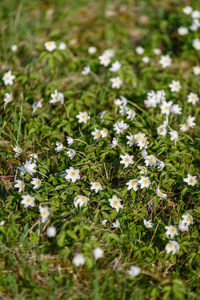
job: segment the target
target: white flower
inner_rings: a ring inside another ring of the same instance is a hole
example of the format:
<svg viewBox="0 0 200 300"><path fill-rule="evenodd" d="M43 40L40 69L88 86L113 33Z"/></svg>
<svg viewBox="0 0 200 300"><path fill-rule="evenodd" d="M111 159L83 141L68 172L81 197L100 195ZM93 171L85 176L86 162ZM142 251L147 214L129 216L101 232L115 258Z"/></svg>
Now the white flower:
<svg viewBox="0 0 200 300"><path fill-rule="evenodd" d="M74 184L76 181L76 180L80 179L80 175L79 174L80 170L78 169L75 170L73 167L70 167L70 169L66 169L66 174L63 175L66 175L65 178L68 182L69 181L71 180Z"/></svg>
<svg viewBox="0 0 200 300"><path fill-rule="evenodd" d="M179 92L182 86L181 87L180 81L178 81L172 80L172 83L170 84L169 85L171 92Z"/></svg>
<svg viewBox="0 0 200 300"><path fill-rule="evenodd" d="M135 138L133 134L131 134L125 137L128 139L127 145L128 143L129 147L132 147L133 146L135 142Z"/></svg>
<svg viewBox="0 0 200 300"><path fill-rule="evenodd" d="M3 226L5 224L5 220L3 220L0 222L0 226Z"/></svg>
<svg viewBox="0 0 200 300"><path fill-rule="evenodd" d="M137 167L140 171L139 175L140 174L142 174L146 175L147 173L147 168L143 166L139 166Z"/></svg>
<svg viewBox="0 0 200 300"><path fill-rule="evenodd" d="M173 104L170 108L170 112L174 114L181 114L182 112L181 113L182 108L177 104Z"/></svg>
<svg viewBox="0 0 200 300"><path fill-rule="evenodd" d="M111 207L115 208L118 213L119 211L119 209L124 207L123 206L120 202L123 200L120 199L116 197L118 196L113 195L113 197L108 199L108 200L110 203Z"/></svg>
<svg viewBox="0 0 200 300"><path fill-rule="evenodd" d="M121 96L120 95L121 102L122 100L122 105L125 106L127 105L127 101L128 101L125 97Z"/></svg>
<svg viewBox="0 0 200 300"><path fill-rule="evenodd" d="M43 99L42 99L38 101L36 101L32 104L33 112L32 111L33 115L37 109L38 108L42 108L42 103Z"/></svg>
<svg viewBox="0 0 200 300"><path fill-rule="evenodd" d="M145 161L146 166L156 166L157 161L155 156L152 154L148 156L146 156Z"/></svg>
<svg viewBox="0 0 200 300"><path fill-rule="evenodd" d="M35 185L34 186L33 189L39 189L39 188L41 185L41 180L38 178L33 178L31 182L31 184Z"/></svg>
<svg viewBox="0 0 200 300"><path fill-rule="evenodd" d="M111 147L114 148L116 147L118 143L118 139L114 138L113 138L112 142Z"/></svg>
<svg viewBox="0 0 200 300"><path fill-rule="evenodd" d="M187 101L189 102L187 103L192 103L194 106L196 103L197 101L198 103L199 99L199 98L197 94L196 93L192 93L192 92L186 97L188 97Z"/></svg>
<svg viewBox="0 0 200 300"><path fill-rule="evenodd" d="M120 78L119 76L115 78L110 78L110 80L112 83L111 87L114 88L115 88L119 89L123 82Z"/></svg>
<svg viewBox="0 0 200 300"><path fill-rule="evenodd" d="M79 113L76 117L80 120L77 122L82 123L88 123L86 122L90 119L90 115L89 117L87 112L79 112Z"/></svg>
<svg viewBox="0 0 200 300"><path fill-rule="evenodd" d="M3 80L5 85L13 85L13 81L15 78L15 76L11 74L11 71L7 71L9 72L5 73L2 79Z"/></svg>
<svg viewBox="0 0 200 300"><path fill-rule="evenodd" d="M14 149L13 150L16 152L15 157L21 156L19 155L23 152L21 148L17 146L16 146L12 148Z"/></svg>
<svg viewBox="0 0 200 300"><path fill-rule="evenodd" d="M169 115L171 111L171 107L173 104L173 102L171 101L168 102L164 101L163 102L161 106L160 105L161 111L162 114L166 114L168 116Z"/></svg>
<svg viewBox="0 0 200 300"><path fill-rule="evenodd" d="M192 15L191 14L193 10L191 6L187 6L185 7L181 10L185 13L184 14L188 15Z"/></svg>
<svg viewBox="0 0 200 300"><path fill-rule="evenodd" d="M50 238L55 236L57 231L56 232L56 228L53 226L49 226L47 229L47 236Z"/></svg>
<svg viewBox="0 0 200 300"><path fill-rule="evenodd" d="M186 120L187 125L192 128L196 125L193 121L195 120L195 117L191 117L191 114Z"/></svg>
<svg viewBox="0 0 200 300"><path fill-rule="evenodd" d="M57 147L55 149L56 152L60 152L63 148L63 144L57 141L56 140L56 145Z"/></svg>
<svg viewBox="0 0 200 300"><path fill-rule="evenodd" d="M74 140L72 137L67 136L66 139L68 143L69 146L73 144Z"/></svg>
<svg viewBox="0 0 200 300"><path fill-rule="evenodd" d="M150 59L148 56L146 56L142 58L142 61L145 63L149 63Z"/></svg>
<svg viewBox="0 0 200 300"><path fill-rule="evenodd" d="M156 47L153 51L155 55L160 55L161 53L161 49L157 48Z"/></svg>
<svg viewBox="0 0 200 300"><path fill-rule="evenodd" d="M179 230L183 231L181 232L188 231L189 228L188 227L187 223L186 223L182 220L181 221L180 219L179 224L178 226Z"/></svg>
<svg viewBox="0 0 200 300"><path fill-rule="evenodd" d="M113 105L120 106L122 105L122 102L118 97L117 99L114 99L113 103L115 104Z"/></svg>
<svg viewBox="0 0 200 300"><path fill-rule="evenodd" d="M127 114L128 109L125 105L121 105L120 108L120 112L119 110L120 115L124 115Z"/></svg>
<svg viewBox="0 0 200 300"><path fill-rule="evenodd" d="M96 53L97 50L96 47L95 47L92 46L88 48L88 52L89 54L93 54Z"/></svg>
<svg viewBox="0 0 200 300"><path fill-rule="evenodd" d="M93 251L94 256L96 260L103 257L104 251L100 248L95 248Z"/></svg>
<svg viewBox="0 0 200 300"><path fill-rule="evenodd" d="M119 61L115 61L117 62L114 62L109 70L114 73L118 71L121 67L121 63Z"/></svg>
<svg viewBox="0 0 200 300"><path fill-rule="evenodd" d="M65 50L66 48L66 43L62 42L61 42L58 47L59 50Z"/></svg>
<svg viewBox="0 0 200 300"><path fill-rule="evenodd" d="M158 135L162 135L160 136L165 137L167 133L167 129L166 126L162 125L158 127L157 130Z"/></svg>
<svg viewBox="0 0 200 300"><path fill-rule="evenodd" d="M174 254L178 253L179 249L180 251L180 246L178 242L174 241L169 241L169 243L165 246L165 250L167 253L168 254L171 252Z"/></svg>
<svg viewBox="0 0 200 300"><path fill-rule="evenodd" d="M109 220L105 219L102 221L102 225L105 226L108 221Z"/></svg>
<svg viewBox="0 0 200 300"><path fill-rule="evenodd" d="M79 195L75 197L74 200L74 205L76 208L79 204L79 207L86 206L88 202L90 199L88 197L81 195Z"/></svg>
<svg viewBox="0 0 200 300"><path fill-rule="evenodd" d="M147 228L153 228L154 224L150 221L152 220L146 221L148 220L143 220L144 226Z"/></svg>
<svg viewBox="0 0 200 300"><path fill-rule="evenodd" d="M165 199L167 196L167 194L162 193L159 188L158 186L156 189L156 193L159 198L161 198Z"/></svg>
<svg viewBox="0 0 200 300"><path fill-rule="evenodd" d="M115 56L115 51L112 49L108 49L104 51L103 54L104 55L106 55L111 58Z"/></svg>
<svg viewBox="0 0 200 300"><path fill-rule="evenodd" d="M39 156L35 153L31 153L33 154L29 154L30 160L30 161L34 160L32 161L36 162L36 160L38 157Z"/></svg>
<svg viewBox="0 0 200 300"><path fill-rule="evenodd" d="M134 110L130 109L129 108L126 112L128 116L127 119L130 119L132 121L135 117L136 114Z"/></svg>
<svg viewBox="0 0 200 300"><path fill-rule="evenodd" d="M185 124L180 124L180 127L181 131L188 131L190 127L189 127L187 123L183 123Z"/></svg>
<svg viewBox="0 0 200 300"><path fill-rule="evenodd" d="M135 191L139 190L138 189L138 179L133 179L129 181L125 184L128 185L127 190L129 190L133 189Z"/></svg>
<svg viewBox="0 0 200 300"><path fill-rule="evenodd" d="M19 188L18 192L23 192L25 187L25 183L24 185L23 181L19 180L16 180L17 185L16 183L14 186L14 187Z"/></svg>
<svg viewBox="0 0 200 300"><path fill-rule="evenodd" d="M22 196L23 200L21 202L24 206L26 208L30 206L30 207L34 207L36 205L34 203L35 199L36 198L32 197L28 194L26 195L24 195Z"/></svg>
<svg viewBox="0 0 200 300"><path fill-rule="evenodd" d="M145 149L148 147L146 146L150 143L147 141L147 138L141 138L141 140L140 138L138 142L137 140L137 147L138 145L140 149L144 148Z"/></svg>
<svg viewBox="0 0 200 300"><path fill-rule="evenodd" d="M178 28L178 33L180 36L184 36L188 34L189 32L187 27L184 27L182 26Z"/></svg>
<svg viewBox="0 0 200 300"><path fill-rule="evenodd" d="M143 47L139 46L138 47L137 46L135 50L137 54L142 55L145 51Z"/></svg>
<svg viewBox="0 0 200 300"><path fill-rule="evenodd" d="M55 94L51 94L52 100L51 98L50 103L54 104L60 102L62 105L64 102L64 97L63 93L61 93L56 90L55 89Z"/></svg>
<svg viewBox="0 0 200 300"><path fill-rule="evenodd" d="M30 174L31 175L36 172L38 172L34 169L36 166L36 164L31 162L31 159L30 161L26 161L23 166L19 166L18 168L21 172L21 175L25 175L26 173L26 172Z"/></svg>
<svg viewBox="0 0 200 300"><path fill-rule="evenodd" d="M102 55L98 57L100 61L100 64L106 67L107 66L110 64L111 60L109 56L107 55L103 55L105 54Z"/></svg>
<svg viewBox="0 0 200 300"><path fill-rule="evenodd" d="M192 18L195 19L199 19L200 17L200 11L196 10L194 10L191 15Z"/></svg>
<svg viewBox="0 0 200 300"><path fill-rule="evenodd" d="M17 52L18 48L18 46L14 44L14 45L11 46L11 49L14 53Z"/></svg>
<svg viewBox="0 0 200 300"><path fill-rule="evenodd" d="M147 177L141 176L141 178L138 182L139 185L140 183L140 188L143 189L144 187L148 188L151 183L150 179L148 178L150 177Z"/></svg>
<svg viewBox="0 0 200 300"><path fill-rule="evenodd" d="M182 216L183 220L183 222L187 224L188 226L192 224L193 224L193 219L192 215L191 215L188 213L187 213Z"/></svg>
<svg viewBox="0 0 200 300"><path fill-rule="evenodd" d="M67 153L70 159L73 159L74 158L76 153L74 149L68 149Z"/></svg>
<svg viewBox="0 0 200 300"><path fill-rule="evenodd" d="M102 120L104 115L107 111L105 110L101 112L100 111L99 115Z"/></svg>
<svg viewBox="0 0 200 300"><path fill-rule="evenodd" d="M116 221L112 223L112 228L119 228L120 226L120 224L118 220L116 220Z"/></svg>
<svg viewBox="0 0 200 300"><path fill-rule="evenodd" d="M87 67L86 65L81 73L83 74L81 75L86 75L90 73L91 69L89 64L87 64Z"/></svg>
<svg viewBox="0 0 200 300"><path fill-rule="evenodd" d="M6 93L4 99L5 104L6 104L10 103L13 99L12 93L8 94L10 93Z"/></svg>
<svg viewBox="0 0 200 300"><path fill-rule="evenodd" d="M157 167L159 171L163 170L163 169L165 165L165 163L157 159L156 158L157 162Z"/></svg>
<svg viewBox="0 0 200 300"><path fill-rule="evenodd" d="M102 190L103 189L101 184L98 182L91 182L90 185L91 183L91 188L89 189L94 190L95 190L96 194L99 190Z"/></svg>
<svg viewBox="0 0 200 300"><path fill-rule="evenodd" d="M171 137L170 138L171 141L176 140L174 141L178 141L178 132L175 130L171 130L169 133Z"/></svg>
<svg viewBox="0 0 200 300"><path fill-rule="evenodd" d="M128 273L130 276L134 278L135 277L139 275L141 271L140 267L134 266L130 266L130 269Z"/></svg>
<svg viewBox="0 0 200 300"><path fill-rule="evenodd" d="M144 148L141 153L141 155L145 160L147 156L147 152Z"/></svg>
<svg viewBox="0 0 200 300"><path fill-rule="evenodd" d="M192 46L193 46L195 50L200 50L200 39L198 38L194 39L193 40Z"/></svg>
<svg viewBox="0 0 200 300"><path fill-rule="evenodd" d="M160 58L159 63L163 66L161 67L165 68L171 65L172 61L172 60L169 55L164 55L166 56L161 56L161 60Z"/></svg>
<svg viewBox="0 0 200 300"><path fill-rule="evenodd" d="M119 122L118 120L117 123L116 123L113 125L114 129L117 133L118 134L125 132L123 131L125 130L130 126L128 125L122 121Z"/></svg>
<svg viewBox="0 0 200 300"><path fill-rule="evenodd" d="M189 26L189 29L193 31L197 31L198 30L198 26L194 23L193 22L191 26Z"/></svg>
<svg viewBox="0 0 200 300"><path fill-rule="evenodd" d="M169 235L172 240L176 234L177 236L178 234L178 232L176 227L171 225L169 226L165 226L166 232L166 234L168 237Z"/></svg>
<svg viewBox="0 0 200 300"><path fill-rule="evenodd" d="M85 257L81 254L76 254L73 258L72 263L77 267L78 267L85 264Z"/></svg>
<svg viewBox="0 0 200 300"><path fill-rule="evenodd" d="M145 138L145 134L140 132L139 133L134 135L134 137L137 143L140 139Z"/></svg>
<svg viewBox="0 0 200 300"><path fill-rule="evenodd" d="M104 128L99 132L101 132L101 136L102 138L106 138L108 135L108 129Z"/></svg>
<svg viewBox="0 0 200 300"><path fill-rule="evenodd" d="M193 186L197 183L196 176L191 176L190 174L186 175L188 176L188 178L184 178L183 181L187 183L189 185Z"/></svg>
<svg viewBox="0 0 200 300"><path fill-rule="evenodd" d="M46 42L44 45L46 50L50 52L51 52L56 49L56 43L53 41L48 41L50 42Z"/></svg>
<svg viewBox="0 0 200 300"><path fill-rule="evenodd" d="M200 75L200 66L194 66L193 69L194 74L196 75Z"/></svg>
<svg viewBox="0 0 200 300"><path fill-rule="evenodd" d="M101 136L101 130L100 130L96 128L94 129L96 130L90 133L94 136L94 140L98 140Z"/></svg>
<svg viewBox="0 0 200 300"><path fill-rule="evenodd" d="M128 164L133 164L134 163L133 158L135 156L131 156L126 153L125 155L120 155L120 157L122 160L121 159L120 163L126 165L124 167L126 168L130 165Z"/></svg>
<svg viewBox="0 0 200 300"><path fill-rule="evenodd" d="M39 209L42 220L41 219L42 223L43 223L47 221L48 219L50 214L49 211L48 207L43 207L39 206Z"/></svg>

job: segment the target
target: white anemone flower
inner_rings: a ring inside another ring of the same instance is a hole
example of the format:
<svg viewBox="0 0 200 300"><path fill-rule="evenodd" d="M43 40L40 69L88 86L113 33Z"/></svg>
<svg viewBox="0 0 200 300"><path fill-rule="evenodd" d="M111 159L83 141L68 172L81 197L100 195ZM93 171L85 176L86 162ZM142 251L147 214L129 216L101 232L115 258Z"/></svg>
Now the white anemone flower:
<svg viewBox="0 0 200 300"><path fill-rule="evenodd" d="M119 71L121 67L121 63L119 61L115 61L117 62L114 62L109 70L114 73L118 71L118 69Z"/></svg>
<svg viewBox="0 0 200 300"><path fill-rule="evenodd" d="M196 93L192 93L192 92L186 97L188 97L187 101L189 102L187 103L192 103L194 106L196 103L197 101L198 103L199 99L199 98L197 94Z"/></svg>
<svg viewBox="0 0 200 300"><path fill-rule="evenodd" d="M138 189L138 179L134 179L130 180L125 184L128 185L127 190L129 190L133 189L135 191L139 190Z"/></svg>
<svg viewBox="0 0 200 300"><path fill-rule="evenodd" d="M147 177L141 176L141 178L138 182L139 185L140 183L140 188L143 189L144 187L148 188L150 186L151 182L149 178L150 177Z"/></svg>
<svg viewBox="0 0 200 300"><path fill-rule="evenodd" d="M101 130L100 129L101 136L102 138L106 138L108 135L108 129L104 128Z"/></svg>
<svg viewBox="0 0 200 300"><path fill-rule="evenodd" d="M182 216L183 220L183 222L187 224L188 226L193 224L193 216L188 213L187 213Z"/></svg>
<svg viewBox="0 0 200 300"><path fill-rule="evenodd" d="M183 232L188 231L189 230L188 225L187 223L186 223L182 220L179 221L178 229L182 231Z"/></svg>
<svg viewBox="0 0 200 300"><path fill-rule="evenodd" d="M21 156L20 155L23 151L22 150L19 146L15 146L14 148L13 146L13 150L16 152L15 157Z"/></svg>
<svg viewBox="0 0 200 300"><path fill-rule="evenodd" d="M50 42L46 42L44 45L46 50L50 52L51 52L56 49L56 43L53 41L48 41Z"/></svg>
<svg viewBox="0 0 200 300"><path fill-rule="evenodd" d="M73 144L74 140L72 137L67 136L66 139L69 146L71 146Z"/></svg>
<svg viewBox="0 0 200 300"><path fill-rule="evenodd" d="M56 146L55 150L56 152L60 152L63 148L63 144L57 141L56 142Z"/></svg>
<svg viewBox="0 0 200 300"><path fill-rule="evenodd" d="M41 185L41 180L38 178L33 178L31 182L31 184L35 185L33 187L33 189L39 189L39 188Z"/></svg>
<svg viewBox="0 0 200 300"><path fill-rule="evenodd" d="M123 83L123 82L119 76L118 77L112 78L110 78L111 84L112 82L111 86L112 88L116 88L119 89Z"/></svg>
<svg viewBox="0 0 200 300"><path fill-rule="evenodd" d="M77 267L84 265L86 260L85 261L85 257L81 254L76 254L73 258L72 263Z"/></svg>
<svg viewBox="0 0 200 300"><path fill-rule="evenodd" d="M90 133L93 135L94 140L98 140L101 136L101 130L100 130L96 128L94 129L96 130Z"/></svg>
<svg viewBox="0 0 200 300"><path fill-rule="evenodd" d="M66 177L64 178L68 181L70 181L70 180L74 183L78 180L80 179L80 174L79 176L80 171L79 169L75 169L72 167L68 168L70 169L66 169L66 174L64 174L62 175Z"/></svg>
<svg viewBox="0 0 200 300"><path fill-rule="evenodd" d="M154 224L150 221L152 220L146 221L148 220L143 220L144 226L147 228L153 228Z"/></svg>
<svg viewBox="0 0 200 300"><path fill-rule="evenodd" d="M49 210L47 206L45 207L39 206L40 215L42 219L42 221L41 219L42 223L46 222L48 220L49 216L50 215Z"/></svg>
<svg viewBox="0 0 200 300"><path fill-rule="evenodd" d="M172 60L170 56L168 55L163 56L165 55L163 55L159 61L159 63L163 66L161 67L165 68L169 66L171 66Z"/></svg>
<svg viewBox="0 0 200 300"><path fill-rule="evenodd" d="M96 260L103 257L104 251L100 248L96 248L93 250L93 254Z"/></svg>
<svg viewBox="0 0 200 300"><path fill-rule="evenodd" d="M87 112L78 112L80 113L76 116L79 120L77 121L80 123L85 123L86 124L89 119L90 119L90 117Z"/></svg>
<svg viewBox="0 0 200 300"><path fill-rule="evenodd" d="M76 153L74 149L68 149L67 154L71 160L74 158Z"/></svg>
<svg viewBox="0 0 200 300"><path fill-rule="evenodd" d="M102 185L98 182L91 182L90 185L91 183L91 188L89 189L94 190L96 191L94 192L98 193L99 190L103 190Z"/></svg>
<svg viewBox="0 0 200 300"><path fill-rule="evenodd" d="M9 71L5 73L2 79L3 80L5 85L13 85L13 80L15 79L15 75L13 75L12 76L11 71Z"/></svg>
<svg viewBox="0 0 200 300"><path fill-rule="evenodd" d="M156 193L159 198L161 198L166 199L167 195L167 194L162 193L159 188L158 186L156 189Z"/></svg>
<svg viewBox="0 0 200 300"><path fill-rule="evenodd" d="M32 163L31 159L30 161L26 161L24 164L24 165L18 167L18 168L21 172L21 175L25 175L26 173L26 172L30 174L31 175L36 172L38 172L34 169L36 166L36 164L34 163Z"/></svg>
<svg viewBox="0 0 200 300"><path fill-rule="evenodd" d="M172 254L175 254L179 252L180 248L180 246L178 242L174 241L169 241L165 247L165 250L167 253L168 254L172 252Z"/></svg>
<svg viewBox="0 0 200 300"><path fill-rule="evenodd" d="M183 181L187 183L189 185L193 186L197 183L196 176L191 176L190 174L186 175L188 176L188 178L184 178Z"/></svg>
<svg viewBox="0 0 200 300"><path fill-rule="evenodd" d="M25 187L25 186L24 182L20 180L16 180L16 184L14 186L15 188L19 188L18 192L23 192Z"/></svg>
<svg viewBox="0 0 200 300"><path fill-rule="evenodd" d="M119 211L119 209L124 207L123 206L120 202L123 201L116 196L114 194L113 197L107 200L110 202L111 207L115 208L118 213Z"/></svg>
<svg viewBox="0 0 200 300"><path fill-rule="evenodd" d="M12 93L8 94L10 93L6 93L4 99L4 101L6 105L11 102L12 102L13 98Z"/></svg>
<svg viewBox="0 0 200 300"><path fill-rule="evenodd" d="M27 195L23 195L22 198L23 200L21 202L24 206L26 208L30 206L30 207L34 207L35 205L34 200L35 202L35 198L31 196L28 194Z"/></svg>
<svg viewBox="0 0 200 300"><path fill-rule="evenodd" d="M112 228L119 228L120 226L120 224L118 220L116 220L116 221L112 223Z"/></svg>
<svg viewBox="0 0 200 300"><path fill-rule="evenodd" d="M52 226L50 226L48 227L46 232L48 237L51 238L56 236L56 231L57 233L56 228L57 227Z"/></svg>
<svg viewBox="0 0 200 300"><path fill-rule="evenodd" d="M172 240L176 234L177 235L178 235L178 231L176 227L171 225L169 226L165 226L166 231L166 235L169 236Z"/></svg>
<svg viewBox="0 0 200 300"><path fill-rule="evenodd" d="M88 75L90 73L91 69L89 64L87 64L87 67L86 65L81 73L83 74L81 75Z"/></svg>
<svg viewBox="0 0 200 300"><path fill-rule="evenodd" d="M133 164L134 163L133 158L135 156L131 156L126 153L125 155L120 155L121 160L122 159L120 162L122 165L123 163L125 168L126 168L130 165L128 164Z"/></svg>
<svg viewBox="0 0 200 300"><path fill-rule="evenodd" d="M134 266L130 266L130 270L128 272L129 275L133 278L139 275L141 271L140 267Z"/></svg>

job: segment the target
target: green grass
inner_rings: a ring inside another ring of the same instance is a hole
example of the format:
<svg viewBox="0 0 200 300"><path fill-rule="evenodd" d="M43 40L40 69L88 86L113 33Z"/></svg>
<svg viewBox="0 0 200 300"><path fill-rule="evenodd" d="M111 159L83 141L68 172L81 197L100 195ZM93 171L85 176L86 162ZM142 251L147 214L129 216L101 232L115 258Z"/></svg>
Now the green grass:
<svg viewBox="0 0 200 300"><path fill-rule="evenodd" d="M200 252L199 248L200 208L199 177L200 172L199 103L193 105L187 102L187 95L191 92L199 94L199 76L193 74L193 67L199 64L200 53L192 47L192 40L198 37L199 31L191 32L186 36L178 36L177 29L181 26L191 26L190 17L181 13L186 1L173 0L169 3L157 0L143 1L132 0L98 1L85 0L33 1L23 0L19 1L3 0L0 4L1 35L0 40L0 65L1 79L9 69L16 77L12 86L6 85L0 79L0 182L0 221L6 221L0 228L0 298L5 299L155 299L200 299ZM147 167L149 177L152 183L149 188L128 191L126 183L131 179L140 178L138 167L146 165L137 146L128 147L126 135L140 133L148 136L147 152L165 163L165 167L160 173L156 167ZM157 134L157 129L167 117L155 108L147 108L144 104L148 92L165 89L167 102L171 100L182 108L182 115L169 115L169 126L180 134L177 142L171 141L169 133L163 138ZM178 227L179 221L186 212L194 217L194 224L189 226L189 231L181 232L173 239L181 245L178 254L166 254L165 247L170 239L166 236L164 227L170 225ZM107 67L100 65L98 57L109 47L116 52L112 62L118 60L123 66L117 73L112 74ZM119 109L113 106L113 100L123 95L129 100L127 106L136 111L136 116L132 121L119 114ZM20 172L17 168L30 158L31 153L37 153L37 173L20 177ZM112 127L118 120L126 122L130 127L119 136L119 146L110 148L112 138L118 136ZM80 171L81 179L72 184L59 175L72 166ZM168 54L173 58L173 64L164 70L159 63L160 57L153 54L153 48L160 48L163 55ZM66 50L45 51L44 43L48 41L65 42L67 46ZM110 206L107 200L116 194L122 200L123 208L118 212ZM196 126L183 133L180 128L189 115L194 116ZM126 168L119 161L124 152L134 155L134 164ZM86 195L90 200L85 207L75 207L73 202L76 195ZM64 104L50 104L51 95L57 90L64 94ZM108 128L108 138L95 140L91 134L96 129ZM22 196L27 194L35 197L35 206L26 208L21 204ZM134 49L138 46L144 47L146 56L150 56L150 63L145 65ZM51 217L42 224L39 209L40 205L49 207ZM75 253L82 253L86 259L85 265L78 267L72 264ZM119 90L111 88L110 78L118 76L124 81ZM183 88L177 93L170 92L169 85L173 80L179 80ZM85 111L91 114L87 124L79 123L76 116ZM139 266L142 273L133 278L127 274L131 265ZM96 194L90 190L90 182L99 181L104 188ZM95 261L92 250L100 246L104 251L104 257ZM191 186L182 180L188 175L197 176L197 185ZM39 190L34 190L30 180L37 176L43 181ZM24 192L20 194L14 184L22 177L26 185ZM58 234L53 238L48 238L46 232L47 226L55 226ZM42 107L32 114L32 103L43 98ZM93 71L86 76L80 74L88 62ZM158 186L167 195L166 199L157 197L155 191ZM5 93L12 93L13 101L4 106ZM68 156L66 148L73 148L77 153L71 161ZM16 158L13 149L17 144L24 152ZM147 229L143 223L144 219L154 222L154 228ZM55 152L56 140L64 145L63 151ZM93 55L88 55L89 46L95 46L98 51ZM67 135L74 137L74 143L68 147L66 140ZM194 9L200 9L197 1L190 1ZM113 229L112 225L118 219L121 227ZM12 44L18 45L18 50L15 54L11 49ZM103 110L107 111L102 121L98 115ZM109 219L105 226L101 223L104 219ZM115 12L109 17L109 11Z"/></svg>

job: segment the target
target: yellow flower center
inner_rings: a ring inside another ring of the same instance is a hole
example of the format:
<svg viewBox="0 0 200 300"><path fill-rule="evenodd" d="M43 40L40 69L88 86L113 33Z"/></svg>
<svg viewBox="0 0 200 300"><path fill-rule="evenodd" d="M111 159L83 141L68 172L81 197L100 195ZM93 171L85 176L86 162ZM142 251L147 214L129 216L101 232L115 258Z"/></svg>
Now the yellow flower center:
<svg viewBox="0 0 200 300"><path fill-rule="evenodd" d="M137 185L136 184L136 181L135 180L131 180L130 184L133 186Z"/></svg>
<svg viewBox="0 0 200 300"><path fill-rule="evenodd" d="M143 173L147 172L146 171L145 168L142 168L141 171Z"/></svg>
<svg viewBox="0 0 200 300"><path fill-rule="evenodd" d="M192 178L190 178L189 181L190 183L194 183L194 179Z"/></svg>
<svg viewBox="0 0 200 300"><path fill-rule="evenodd" d="M84 197L81 197L80 200L80 201L84 203L88 200Z"/></svg>
<svg viewBox="0 0 200 300"><path fill-rule="evenodd" d="M117 206L119 203L119 199L118 201L117 199L113 201L113 206Z"/></svg>
<svg viewBox="0 0 200 300"><path fill-rule="evenodd" d="M144 179L143 182L144 185L147 185L149 181L147 180L149 179Z"/></svg>
<svg viewBox="0 0 200 300"><path fill-rule="evenodd" d="M191 217L187 216L186 220L189 222L191 222Z"/></svg>
<svg viewBox="0 0 200 300"><path fill-rule="evenodd" d="M125 157L124 161L126 162L130 162L130 158L129 157Z"/></svg>
<svg viewBox="0 0 200 300"><path fill-rule="evenodd" d="M95 187L99 187L99 183L96 182L94 185Z"/></svg>
<svg viewBox="0 0 200 300"><path fill-rule="evenodd" d="M76 177L76 172L75 171L71 171L70 174L70 176L74 177L75 175Z"/></svg>

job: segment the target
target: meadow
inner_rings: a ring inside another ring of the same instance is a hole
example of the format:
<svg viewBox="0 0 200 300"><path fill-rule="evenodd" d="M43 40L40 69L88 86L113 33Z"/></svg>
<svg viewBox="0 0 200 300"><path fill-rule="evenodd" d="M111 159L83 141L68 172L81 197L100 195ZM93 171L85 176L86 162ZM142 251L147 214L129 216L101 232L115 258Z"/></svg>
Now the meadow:
<svg viewBox="0 0 200 300"><path fill-rule="evenodd" d="M0 40L0 204L0 299L91 299L95 300L108 299L165 299L200 299L200 130L200 33L200 1L172 0L168 1L150 0L101 0L97 1L87 0L33 0L8 1L2 0L0 4L1 35Z"/></svg>

